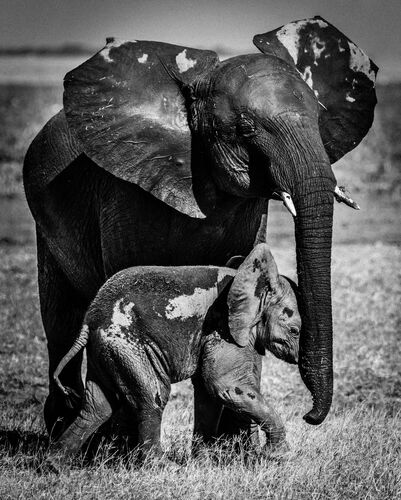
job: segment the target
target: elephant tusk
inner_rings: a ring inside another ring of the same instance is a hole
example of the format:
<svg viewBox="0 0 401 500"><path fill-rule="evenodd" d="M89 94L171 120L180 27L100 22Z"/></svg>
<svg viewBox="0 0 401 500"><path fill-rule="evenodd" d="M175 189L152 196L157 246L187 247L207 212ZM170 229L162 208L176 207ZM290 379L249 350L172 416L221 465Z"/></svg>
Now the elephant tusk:
<svg viewBox="0 0 401 500"><path fill-rule="evenodd" d="M290 213L295 217L297 216L296 211L291 197L288 193L284 191L279 191L281 192L276 192L283 201L284 204Z"/></svg>
<svg viewBox="0 0 401 500"><path fill-rule="evenodd" d="M359 210L361 210L359 206L352 198L348 197L345 193L345 188L342 186L336 186L334 190L334 195L337 201L337 202L341 203L342 202L354 209Z"/></svg>

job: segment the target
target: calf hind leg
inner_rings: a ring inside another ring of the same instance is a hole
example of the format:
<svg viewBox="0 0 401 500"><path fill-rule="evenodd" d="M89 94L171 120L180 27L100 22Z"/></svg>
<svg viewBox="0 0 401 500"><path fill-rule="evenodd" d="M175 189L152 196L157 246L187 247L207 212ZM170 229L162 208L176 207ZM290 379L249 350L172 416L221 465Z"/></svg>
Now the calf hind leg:
<svg viewBox="0 0 401 500"><path fill-rule="evenodd" d="M87 440L97 431L99 427L111 417L112 413L112 408L104 393L97 383L92 380L87 380L84 396L83 405L77 417L72 423L50 447L50 455L46 463L58 471L61 461L68 457L75 456Z"/></svg>
<svg viewBox="0 0 401 500"><path fill-rule="evenodd" d="M165 377L155 371L152 365L146 356L137 356L134 361L131 358L131 367L135 368L130 371L129 375L117 382L119 386L125 387L125 405L128 406L137 434L137 440L142 460L146 455L159 456L163 454L160 442L161 424L163 411L168 401L170 390L170 381Z"/></svg>

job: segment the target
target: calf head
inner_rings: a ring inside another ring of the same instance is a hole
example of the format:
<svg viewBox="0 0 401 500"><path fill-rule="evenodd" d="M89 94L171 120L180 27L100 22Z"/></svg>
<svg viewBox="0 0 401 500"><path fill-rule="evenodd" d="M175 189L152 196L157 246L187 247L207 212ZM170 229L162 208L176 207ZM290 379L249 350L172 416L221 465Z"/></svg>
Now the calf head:
<svg viewBox="0 0 401 500"><path fill-rule="evenodd" d="M258 243L239 267L230 289L227 300L229 316L228 320L231 335L238 345L245 346L250 342L251 329L256 328L256 341L265 347L277 357L291 363L298 363L299 337L301 326L301 318L298 310L296 286L292 281L285 277L279 275L275 261L266 243Z"/></svg>

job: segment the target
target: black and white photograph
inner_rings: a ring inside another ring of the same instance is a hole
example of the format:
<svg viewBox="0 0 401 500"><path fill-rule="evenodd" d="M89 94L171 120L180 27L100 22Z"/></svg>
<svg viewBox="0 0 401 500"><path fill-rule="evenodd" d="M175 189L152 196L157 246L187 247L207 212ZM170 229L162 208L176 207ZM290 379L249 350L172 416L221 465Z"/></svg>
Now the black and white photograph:
<svg viewBox="0 0 401 500"><path fill-rule="evenodd" d="M338 500L401 499L401 7L399 0L249 0L0 0L0 499L15 499Z"/></svg>

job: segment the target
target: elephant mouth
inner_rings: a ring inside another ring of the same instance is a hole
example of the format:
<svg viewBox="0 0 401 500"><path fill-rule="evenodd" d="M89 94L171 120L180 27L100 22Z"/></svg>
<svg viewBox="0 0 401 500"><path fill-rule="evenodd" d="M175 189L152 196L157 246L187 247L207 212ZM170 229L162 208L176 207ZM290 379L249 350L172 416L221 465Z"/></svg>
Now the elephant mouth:
<svg viewBox="0 0 401 500"><path fill-rule="evenodd" d="M298 347L289 342L284 339L278 338L276 339L272 339L267 347L270 352L278 358L290 364L298 364Z"/></svg>

